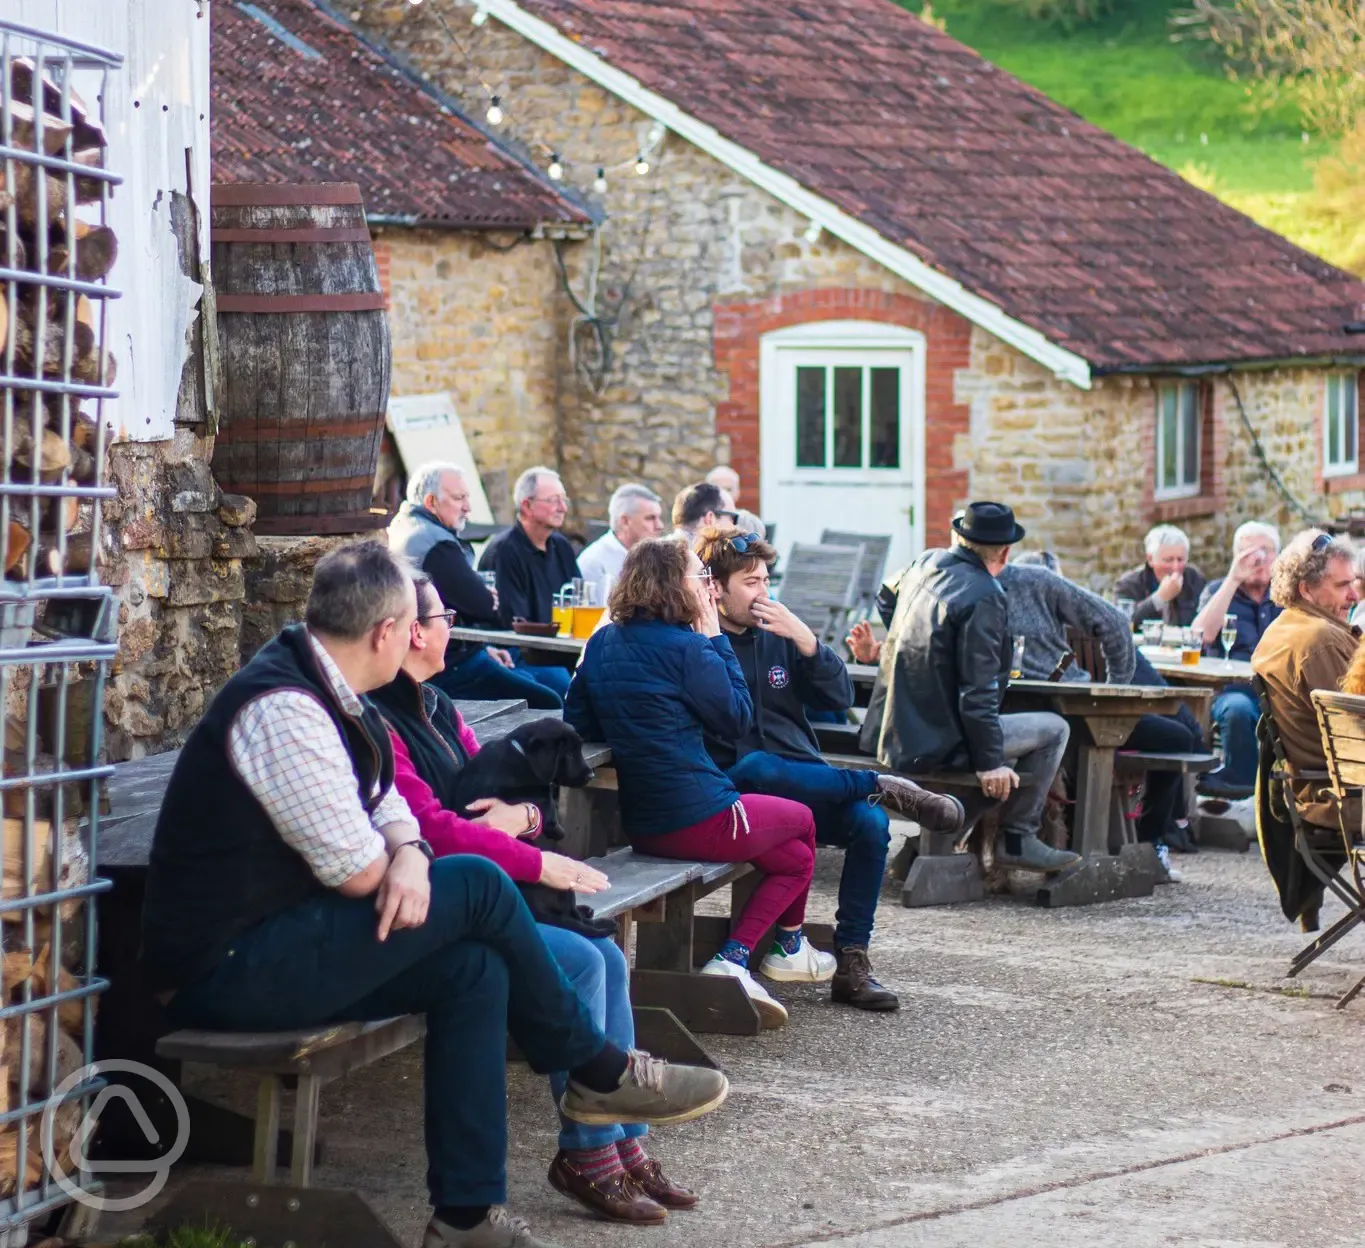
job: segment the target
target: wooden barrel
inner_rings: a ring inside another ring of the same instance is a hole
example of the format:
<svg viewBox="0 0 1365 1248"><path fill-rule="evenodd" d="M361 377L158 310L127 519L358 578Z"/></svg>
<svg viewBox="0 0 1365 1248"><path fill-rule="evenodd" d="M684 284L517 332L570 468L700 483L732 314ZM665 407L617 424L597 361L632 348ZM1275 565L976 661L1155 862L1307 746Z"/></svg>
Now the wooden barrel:
<svg viewBox="0 0 1365 1248"><path fill-rule="evenodd" d="M370 509L389 393L391 354L385 304L358 186L346 182L308 185L250 184L214 185L211 197L212 266L221 357L221 384L216 395L218 432L211 466L221 489L256 499L258 534L323 534L356 532L383 526L387 517Z"/></svg>

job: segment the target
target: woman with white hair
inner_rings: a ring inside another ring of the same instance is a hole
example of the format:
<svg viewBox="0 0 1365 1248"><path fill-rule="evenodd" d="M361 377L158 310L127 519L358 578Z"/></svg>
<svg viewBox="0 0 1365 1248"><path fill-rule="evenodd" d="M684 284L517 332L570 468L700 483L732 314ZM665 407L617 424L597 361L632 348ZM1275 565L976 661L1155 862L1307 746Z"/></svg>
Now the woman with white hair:
<svg viewBox="0 0 1365 1248"><path fill-rule="evenodd" d="M1144 539L1145 563L1119 577L1114 586L1114 597L1134 601L1133 624L1159 619L1170 625L1188 627L1194 619L1206 580L1198 568L1188 563L1190 544L1188 536L1175 525L1158 525L1150 530Z"/></svg>

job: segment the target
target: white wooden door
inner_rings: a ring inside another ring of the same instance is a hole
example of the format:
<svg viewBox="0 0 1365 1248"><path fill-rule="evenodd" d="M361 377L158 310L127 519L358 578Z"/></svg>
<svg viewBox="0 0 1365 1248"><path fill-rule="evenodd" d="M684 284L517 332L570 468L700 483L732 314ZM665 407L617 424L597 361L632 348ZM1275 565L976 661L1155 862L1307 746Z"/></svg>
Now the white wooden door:
<svg viewBox="0 0 1365 1248"><path fill-rule="evenodd" d="M892 537L888 571L902 566L922 548L924 397L924 342L915 332L875 323L840 321L794 327L767 335L762 342L760 372L762 517L775 525L778 548L784 557L793 542L818 542L824 529Z"/></svg>

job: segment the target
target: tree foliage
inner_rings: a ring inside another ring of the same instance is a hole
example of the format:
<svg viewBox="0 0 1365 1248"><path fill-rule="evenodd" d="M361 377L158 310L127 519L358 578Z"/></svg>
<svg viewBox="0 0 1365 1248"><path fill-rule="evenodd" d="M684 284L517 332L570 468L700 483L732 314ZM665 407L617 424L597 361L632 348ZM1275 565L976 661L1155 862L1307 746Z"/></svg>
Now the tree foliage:
<svg viewBox="0 0 1365 1248"><path fill-rule="evenodd" d="M1334 138L1350 133L1365 112L1365 6L1358 0L1194 0L1193 7L1172 18L1173 33L1210 41L1224 53L1230 74L1249 83L1258 99L1269 107L1288 95L1297 101L1306 125Z"/></svg>
<svg viewBox="0 0 1365 1248"><path fill-rule="evenodd" d="M1092 23L1126 6L1126 0L1000 0L1003 7L1024 13L1028 17L1034 20L1057 23L1068 29Z"/></svg>

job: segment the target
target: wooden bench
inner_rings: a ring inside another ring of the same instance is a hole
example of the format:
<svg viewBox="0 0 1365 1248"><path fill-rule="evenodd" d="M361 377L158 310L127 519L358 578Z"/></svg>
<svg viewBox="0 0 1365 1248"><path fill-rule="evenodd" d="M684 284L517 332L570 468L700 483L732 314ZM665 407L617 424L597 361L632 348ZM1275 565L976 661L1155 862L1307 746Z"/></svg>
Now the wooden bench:
<svg viewBox="0 0 1365 1248"><path fill-rule="evenodd" d="M737 980L691 975L693 909L696 899L750 872L748 865L688 862L649 857L623 848L588 862L613 880L607 891L581 900L600 918L617 920L620 937L627 943L636 922L658 931L659 940L641 939L632 990L638 1044L658 1055L695 1064L716 1064L692 1035L693 1030L756 1035L761 1029L759 1016ZM319 1097L322 1085L400 1050L425 1035L425 1018L416 1015L279 1032L234 1032L185 1029L163 1036L156 1044L157 1057L176 1062L195 1062L248 1071L259 1077L252 1157L252 1178L266 1184L276 1178L282 1092L291 1086L295 1092L290 1181L297 1188L310 1186L316 1146Z"/></svg>
<svg viewBox="0 0 1365 1248"><path fill-rule="evenodd" d="M1217 768L1222 761L1218 755L1207 752L1150 752L1119 749L1114 756L1113 791L1114 815L1110 825L1122 828L1121 844L1137 844L1136 824L1127 799L1128 792L1142 782L1149 772L1177 773L1187 778L1188 809L1193 823L1193 781L1197 776ZM1121 846L1111 845L1111 849L1119 853Z"/></svg>

